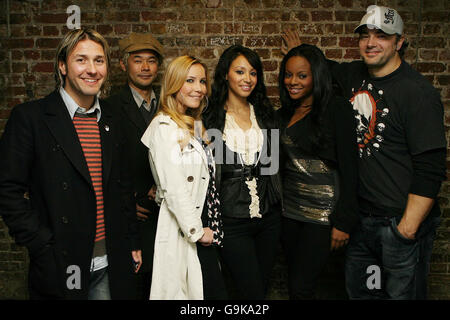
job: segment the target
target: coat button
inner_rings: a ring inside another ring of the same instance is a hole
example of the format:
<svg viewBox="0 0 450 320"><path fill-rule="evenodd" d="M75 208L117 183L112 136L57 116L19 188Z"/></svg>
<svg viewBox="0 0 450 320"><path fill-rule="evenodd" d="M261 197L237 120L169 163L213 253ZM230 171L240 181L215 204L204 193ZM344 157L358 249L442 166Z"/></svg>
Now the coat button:
<svg viewBox="0 0 450 320"><path fill-rule="evenodd" d="M67 182L63 182L62 185L63 190L68 190L68 183Z"/></svg>
<svg viewBox="0 0 450 320"><path fill-rule="evenodd" d="M191 228L189 232L190 232L191 235L195 234L196 230L195 228Z"/></svg>
<svg viewBox="0 0 450 320"><path fill-rule="evenodd" d="M64 224L67 224L68 222L68 218L65 216L64 215L61 219Z"/></svg>
<svg viewBox="0 0 450 320"><path fill-rule="evenodd" d="M192 176L188 176L187 180L188 182L192 182L194 179L194 177Z"/></svg>

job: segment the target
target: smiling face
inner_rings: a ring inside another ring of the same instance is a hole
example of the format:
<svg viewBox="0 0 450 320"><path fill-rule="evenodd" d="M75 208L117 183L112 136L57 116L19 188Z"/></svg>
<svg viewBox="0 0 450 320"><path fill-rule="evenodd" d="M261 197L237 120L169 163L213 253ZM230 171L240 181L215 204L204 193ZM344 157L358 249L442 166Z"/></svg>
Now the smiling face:
<svg viewBox="0 0 450 320"><path fill-rule="evenodd" d="M158 59L155 53L151 50L139 50L141 51L131 52L127 60L126 66L121 59L120 63L122 70L127 72L129 85L136 89L147 90L151 87L153 80L156 78L158 70Z"/></svg>
<svg viewBox="0 0 450 320"><path fill-rule="evenodd" d="M401 59L397 52L402 46L404 40L403 36L398 39L396 35L389 35L378 29L369 29L365 27L360 31L359 42L359 47L361 56L371 72L377 76L383 76L391 73L398 67L401 62Z"/></svg>
<svg viewBox="0 0 450 320"><path fill-rule="evenodd" d="M313 101L313 78L310 64L306 58L299 56L291 56L286 63L285 68L284 84L288 92L291 99L296 100L301 99L301 105L311 105Z"/></svg>
<svg viewBox="0 0 450 320"><path fill-rule="evenodd" d="M178 108L181 113L185 114L187 108L198 108L207 92L207 80L205 70L203 66L198 63L194 63L190 68L187 76L185 81L183 85L176 95L176 99L178 104Z"/></svg>
<svg viewBox="0 0 450 320"><path fill-rule="evenodd" d="M79 42L69 54L66 61L59 61L58 65L63 76L65 76L64 89L74 100L80 106L87 109L91 107L97 94L100 90L102 85L106 78L107 72L107 66L106 59L103 47L98 43L94 41L86 39Z"/></svg>
<svg viewBox="0 0 450 320"><path fill-rule="evenodd" d="M233 95L237 97L246 99L251 94L257 83L257 72L244 56L240 55L231 63L226 79L227 79L229 88L228 91L228 95Z"/></svg>

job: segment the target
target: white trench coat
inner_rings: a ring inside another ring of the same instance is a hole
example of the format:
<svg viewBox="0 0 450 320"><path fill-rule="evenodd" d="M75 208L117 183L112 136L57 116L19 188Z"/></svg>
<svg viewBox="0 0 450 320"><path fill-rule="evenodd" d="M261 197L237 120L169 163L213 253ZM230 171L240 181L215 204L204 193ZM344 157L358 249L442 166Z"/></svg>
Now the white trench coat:
<svg viewBox="0 0 450 320"><path fill-rule="evenodd" d="M160 209L155 242L152 281L150 299L155 300L171 300L186 299L199 300L203 299L203 287L201 267L197 254L196 241L200 239L204 233L201 217L209 180L209 176L206 155L201 145L195 138L191 138L190 143L182 150L178 141L180 128L168 115L159 114L152 121L143 136L141 140L149 149L149 157L151 169L157 186L156 200L160 205Z"/></svg>

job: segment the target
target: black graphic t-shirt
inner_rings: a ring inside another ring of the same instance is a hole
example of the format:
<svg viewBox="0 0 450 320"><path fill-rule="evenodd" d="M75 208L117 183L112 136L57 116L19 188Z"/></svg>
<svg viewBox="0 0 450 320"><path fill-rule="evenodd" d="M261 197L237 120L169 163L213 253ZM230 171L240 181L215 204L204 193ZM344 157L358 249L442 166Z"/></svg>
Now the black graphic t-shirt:
<svg viewBox="0 0 450 320"><path fill-rule="evenodd" d="M359 162L358 166L360 179L359 192L360 197L375 204L383 204L383 206L404 209L413 178L413 156L421 154L427 151L446 147L445 134L443 120L443 107L438 93L426 79L403 61L400 67L392 73L384 77L378 78L371 78L365 65L361 60L350 63L336 64L332 69L334 79L338 84L344 96L349 99L352 104L357 126L357 140L359 155Z"/></svg>

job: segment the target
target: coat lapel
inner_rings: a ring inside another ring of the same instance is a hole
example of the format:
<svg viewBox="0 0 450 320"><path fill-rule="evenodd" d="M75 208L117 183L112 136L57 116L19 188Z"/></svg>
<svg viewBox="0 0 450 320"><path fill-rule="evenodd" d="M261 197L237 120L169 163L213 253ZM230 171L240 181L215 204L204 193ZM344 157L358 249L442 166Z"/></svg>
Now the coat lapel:
<svg viewBox="0 0 450 320"><path fill-rule="evenodd" d="M72 120L66 107L58 91L55 91L45 99L41 100L45 111L44 120L55 139L61 148L73 165L90 185L92 185L91 178L80 142Z"/></svg>
<svg viewBox="0 0 450 320"><path fill-rule="evenodd" d="M203 148L203 147L200 142L197 139L193 138L192 137L190 142L194 149L201 155L202 161L206 168L207 170L208 168L208 163L205 151Z"/></svg>
<svg viewBox="0 0 450 320"><path fill-rule="evenodd" d="M106 185L111 171L112 160L113 144L113 137L114 133L112 131L118 129L112 126L112 115L109 110L109 109L101 107L102 113L99 123L99 129L101 141L102 153L102 164L103 180L103 184ZM99 103L102 105L102 102Z"/></svg>
<svg viewBox="0 0 450 320"><path fill-rule="evenodd" d="M144 119L138 108L132 95L131 90L128 85L120 92L120 97L122 100L121 106L124 112L129 118L134 125L139 129L142 134L144 133L147 127Z"/></svg>

